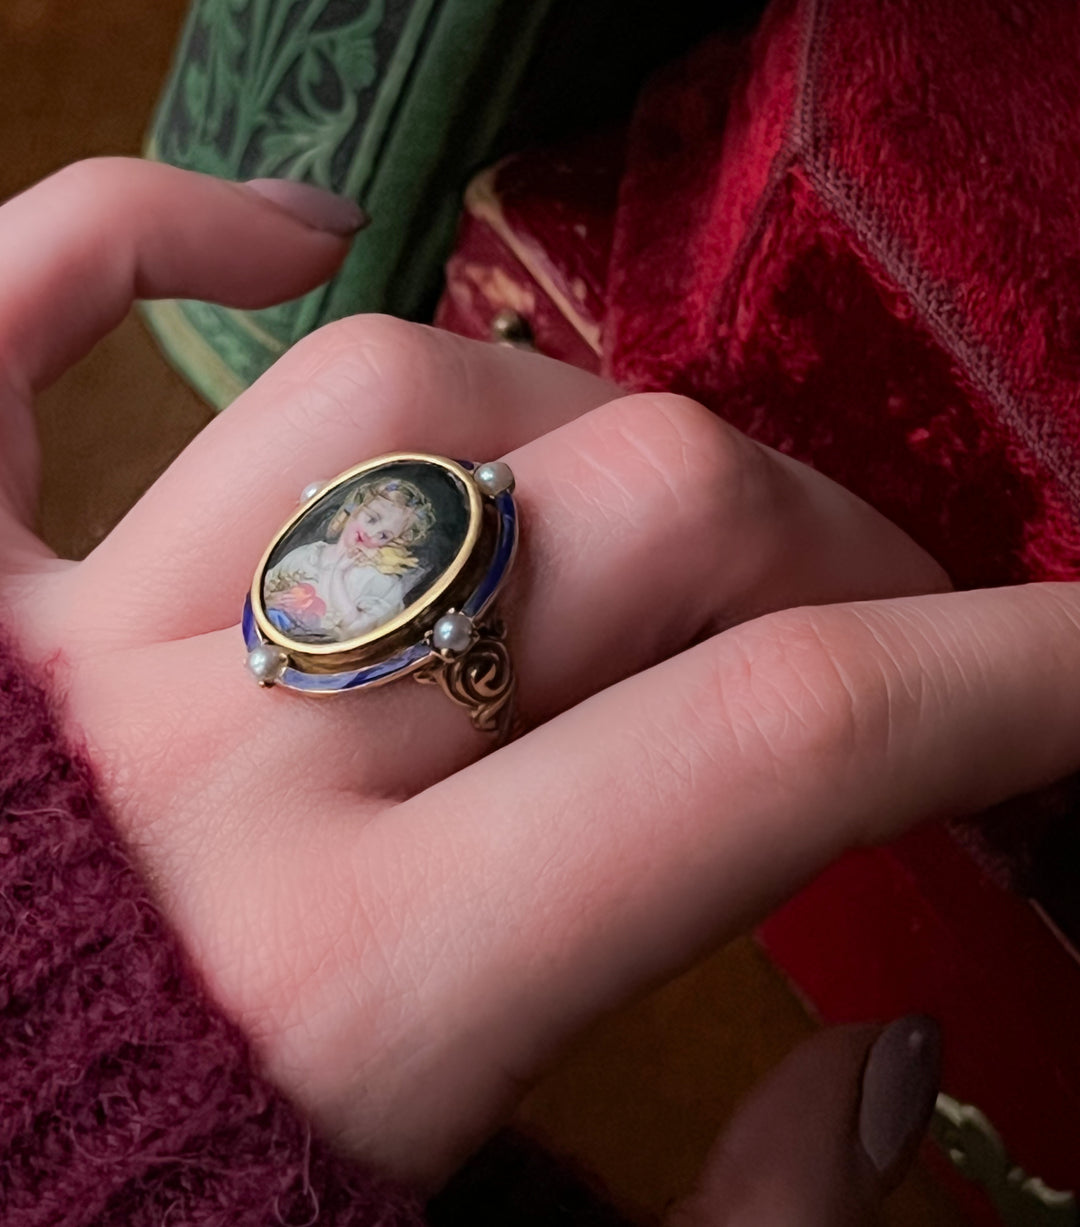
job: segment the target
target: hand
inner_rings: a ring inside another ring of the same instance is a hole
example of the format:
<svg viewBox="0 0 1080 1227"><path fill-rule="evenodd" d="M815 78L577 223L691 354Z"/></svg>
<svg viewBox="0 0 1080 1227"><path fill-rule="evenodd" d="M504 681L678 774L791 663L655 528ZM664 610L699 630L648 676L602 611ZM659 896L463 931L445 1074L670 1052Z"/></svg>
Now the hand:
<svg viewBox="0 0 1080 1227"><path fill-rule="evenodd" d="M953 595L939 566L879 515L823 477L747 439L692 402L672 395L623 396L612 385L552 361L375 316L342 321L308 338L206 429L103 543L79 565L53 559L28 528L36 494L32 394L118 321L133 296L191 295L251 306L296 294L329 273L344 254L344 241L302 225L244 189L153 165L110 160L71 168L0 209L0 457L0 598L22 651L51 668L115 820L214 997L249 1034L273 1078L346 1147L407 1178L437 1183L494 1127L554 1050L588 1020L747 926L850 845L888 839L918 819L979 809L1080 766L1080 601L1068 583ZM495 753L435 688L402 683L321 702L252 684L236 621L257 560L305 484L383 451L409 448L484 459L506 456L518 476L525 537L505 607L515 649L526 736Z"/></svg>

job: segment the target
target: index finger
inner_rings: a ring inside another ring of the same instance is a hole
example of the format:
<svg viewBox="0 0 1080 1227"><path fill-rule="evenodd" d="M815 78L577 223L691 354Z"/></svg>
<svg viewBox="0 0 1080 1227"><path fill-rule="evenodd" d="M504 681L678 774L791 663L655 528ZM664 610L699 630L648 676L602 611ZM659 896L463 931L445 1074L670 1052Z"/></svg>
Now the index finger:
<svg viewBox="0 0 1080 1227"><path fill-rule="evenodd" d="M25 526L32 522L37 493L38 449L31 409L32 397L119 323L137 297L198 297L242 307L264 306L299 295L329 277L347 252L347 238L306 225L279 206L237 184L136 159L102 158L73 164L0 206L0 395L0 541L7 561L48 553ZM331 198L327 203L340 219L349 215L348 203Z"/></svg>
<svg viewBox="0 0 1080 1227"><path fill-rule="evenodd" d="M206 298L232 306L253 308L295 297L329 277L345 255L348 237L313 228L242 185L156 163L127 158L97 158L73 164L0 206L0 265L6 272L0 291L0 370L15 393L27 400L119 323L136 298L177 297Z"/></svg>

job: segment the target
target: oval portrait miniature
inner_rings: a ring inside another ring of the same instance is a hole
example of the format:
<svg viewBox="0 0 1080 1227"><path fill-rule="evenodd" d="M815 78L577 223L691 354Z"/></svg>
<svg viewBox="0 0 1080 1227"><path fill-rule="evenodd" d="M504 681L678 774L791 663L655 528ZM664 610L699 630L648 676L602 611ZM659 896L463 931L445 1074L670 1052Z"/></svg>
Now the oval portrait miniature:
<svg viewBox="0 0 1080 1227"><path fill-rule="evenodd" d="M471 480L452 463L418 459L379 464L344 476L312 499L275 543L265 560L259 592L262 618L281 636L310 650L339 651L390 631L448 586L459 571L477 534L478 507Z"/></svg>
<svg viewBox="0 0 1080 1227"><path fill-rule="evenodd" d="M504 736L509 727L514 678L502 621L493 608L514 560L518 537L514 474L505 461L474 462L410 452L380 456L355 466L327 483L315 482L303 489L297 509L272 539L255 572L241 621L249 670L260 686L324 695L378 686L408 675L423 683L437 683L453 701L468 708L475 728Z"/></svg>

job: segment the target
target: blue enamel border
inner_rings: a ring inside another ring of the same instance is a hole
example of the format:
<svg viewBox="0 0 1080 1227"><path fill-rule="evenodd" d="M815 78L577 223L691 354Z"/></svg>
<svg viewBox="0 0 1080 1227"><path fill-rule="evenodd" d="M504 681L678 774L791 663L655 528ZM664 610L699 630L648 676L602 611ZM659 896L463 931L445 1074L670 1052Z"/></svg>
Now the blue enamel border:
<svg viewBox="0 0 1080 1227"><path fill-rule="evenodd" d="M462 611L474 619L481 614L494 596L512 560L517 540L517 524L516 507L512 494L506 492L493 499L499 518L499 532L494 555L487 571L478 586L462 606Z"/></svg>
<svg viewBox="0 0 1080 1227"><path fill-rule="evenodd" d="M361 687L388 680L401 673L416 668L419 663L436 654L422 641L407 648L388 660L358 669L332 674L309 674L291 667L286 669L278 684L300 691L330 693ZM481 615L496 593L512 560L517 540L517 518L515 501L509 491L497 496L493 501L499 517L499 532L492 561L477 587L462 606L462 611L472 618ZM264 642L257 629L249 593L244 607L241 629L249 652ZM476 467L476 462L457 461L470 471Z"/></svg>
<svg viewBox="0 0 1080 1227"><path fill-rule="evenodd" d="M389 679L434 654L427 644L421 641L386 661L359 669L332 674L309 674L291 667L286 669L278 683L290 688L310 692L334 692L358 687ZM258 632L249 595L245 602L242 624L245 643L249 651L265 643Z"/></svg>

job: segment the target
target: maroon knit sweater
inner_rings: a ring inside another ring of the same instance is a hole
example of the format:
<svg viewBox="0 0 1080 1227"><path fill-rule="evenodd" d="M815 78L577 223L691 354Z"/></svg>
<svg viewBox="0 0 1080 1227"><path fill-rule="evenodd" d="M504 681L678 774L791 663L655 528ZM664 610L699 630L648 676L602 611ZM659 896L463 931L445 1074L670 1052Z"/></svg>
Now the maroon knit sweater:
<svg viewBox="0 0 1080 1227"><path fill-rule="evenodd" d="M291 1225L407 1227L424 1221L414 1196L331 1154L313 1135L305 1120L257 1073L242 1035L209 1004L101 811L88 767L66 745L43 690L0 642L0 1223L5 1227L107 1225L111 1227L227 1227Z"/></svg>

